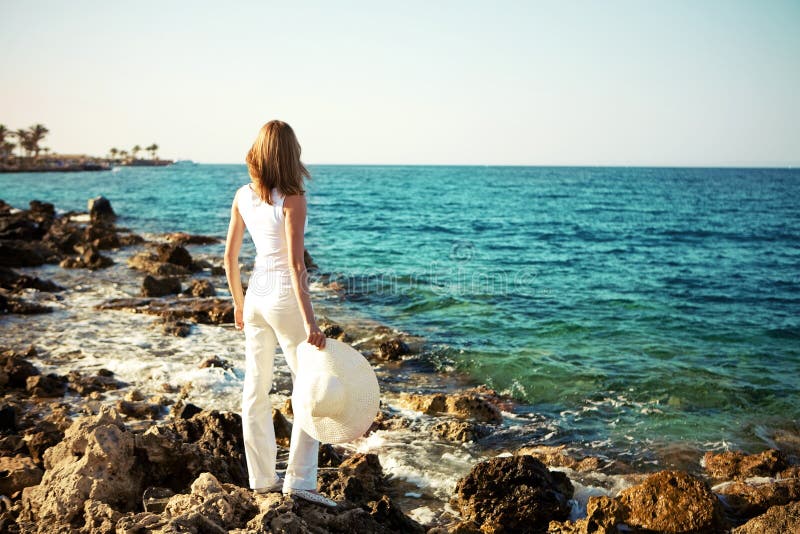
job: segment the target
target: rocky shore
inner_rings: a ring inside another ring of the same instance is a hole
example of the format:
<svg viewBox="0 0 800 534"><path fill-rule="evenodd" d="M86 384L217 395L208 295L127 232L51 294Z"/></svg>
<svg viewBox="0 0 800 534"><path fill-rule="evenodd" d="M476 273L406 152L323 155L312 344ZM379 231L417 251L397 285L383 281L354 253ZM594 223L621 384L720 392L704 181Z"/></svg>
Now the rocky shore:
<svg viewBox="0 0 800 534"><path fill-rule="evenodd" d="M55 354L51 340L38 337L36 318L63 312L66 293L99 281L116 267L135 283L136 291L121 291L91 303L92 314L117 314L122 323L152 316L161 337L190 340L205 328L227 329L232 321L232 303L215 289L224 287L224 272L219 264L189 251L218 241L213 237L174 232L151 239L121 227L108 199L91 199L86 212L57 213L52 203L32 201L27 209L15 209L0 200L0 325L4 347L0 347L0 532L63 532L302 532L537 533L692 532L779 533L800 531L800 443L785 441L783 446L748 455L741 451L708 452L696 461L696 469L642 472L606 454L577 454L567 446L543 446L535 434L516 431L534 416L519 413L515 401L463 376L437 374L423 356L425 341L382 325L324 316L325 335L348 341L365 355L378 373L384 398L376 420L357 446L321 445L319 489L340 504L333 510L277 493L261 495L248 490L239 414L192 402L193 386L164 380L155 392L135 375L123 378L100 363L80 366L75 354ZM370 443L403 435L429 451L447 445L442 462L461 449L480 459L469 465L448 495L418 487L410 477L391 475L377 453L369 452ZM285 458L292 422L291 402L277 403L272 415L281 452L278 459ZM215 355L197 363L197 367L232 373L233 361ZM287 393L291 387L285 374L276 376L275 393ZM82 276L47 279L58 268ZM326 287L326 274L315 271L319 286ZM73 326L68 321L60 325L65 333Z"/></svg>

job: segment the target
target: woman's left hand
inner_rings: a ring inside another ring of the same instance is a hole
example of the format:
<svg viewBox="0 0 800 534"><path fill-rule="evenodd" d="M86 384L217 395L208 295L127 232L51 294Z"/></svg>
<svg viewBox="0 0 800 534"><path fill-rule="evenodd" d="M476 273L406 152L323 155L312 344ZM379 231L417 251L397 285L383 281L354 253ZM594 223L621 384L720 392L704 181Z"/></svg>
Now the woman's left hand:
<svg viewBox="0 0 800 534"><path fill-rule="evenodd" d="M243 330L243 309L240 307L234 306L234 318L235 328L238 330Z"/></svg>
<svg viewBox="0 0 800 534"><path fill-rule="evenodd" d="M324 348L325 346L326 337L316 324L307 326L307 330L308 334L307 341L310 344L315 346L320 349Z"/></svg>

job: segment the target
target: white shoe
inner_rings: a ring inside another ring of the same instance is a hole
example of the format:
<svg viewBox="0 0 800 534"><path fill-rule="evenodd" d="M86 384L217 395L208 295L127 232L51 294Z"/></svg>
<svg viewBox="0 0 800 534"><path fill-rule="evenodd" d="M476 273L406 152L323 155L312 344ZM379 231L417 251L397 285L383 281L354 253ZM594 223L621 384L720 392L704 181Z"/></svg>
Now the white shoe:
<svg viewBox="0 0 800 534"><path fill-rule="evenodd" d="M281 477L279 477L279 480L272 485L267 487L254 489L255 492L259 494L263 494L277 492L281 492L283 487L284 479Z"/></svg>
<svg viewBox="0 0 800 534"><path fill-rule="evenodd" d="M315 491L299 489L291 489L283 493L287 495L299 497L311 502L324 505L330 507L337 507L338 505L336 502Z"/></svg>

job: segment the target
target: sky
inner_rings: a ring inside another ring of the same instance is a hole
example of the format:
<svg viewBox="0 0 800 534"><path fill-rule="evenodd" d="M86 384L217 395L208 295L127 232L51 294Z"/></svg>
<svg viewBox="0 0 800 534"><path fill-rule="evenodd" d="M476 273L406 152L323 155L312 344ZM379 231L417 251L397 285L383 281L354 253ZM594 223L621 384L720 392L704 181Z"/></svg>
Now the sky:
<svg viewBox="0 0 800 534"><path fill-rule="evenodd" d="M303 162L313 164L596 165L711 166L800 166L800 1L613 1L482 1L329 2L83 1L0 0L0 123L14 130L41 122L51 130L44 144L56 152L106 155L111 147L159 144L159 156L208 163L241 163L262 125L273 118L289 122L301 142Z"/></svg>

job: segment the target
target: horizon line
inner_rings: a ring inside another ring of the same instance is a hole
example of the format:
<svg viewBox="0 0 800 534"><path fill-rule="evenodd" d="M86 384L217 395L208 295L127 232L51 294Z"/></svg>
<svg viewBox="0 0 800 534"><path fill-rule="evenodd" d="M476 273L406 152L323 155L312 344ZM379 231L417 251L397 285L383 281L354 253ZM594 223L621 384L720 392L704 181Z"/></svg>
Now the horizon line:
<svg viewBox="0 0 800 534"><path fill-rule="evenodd" d="M394 167L512 167L535 168L653 168L676 169L781 169L790 170L800 168L800 162L783 164L734 164L702 165L686 165L678 164L674 165L656 164L466 164L434 163L312 163L304 162L305 165L314 166L331 166ZM212 165L239 165L246 166L246 163L224 162L205 162L188 159L176 159L175 162L190 161L195 164Z"/></svg>

